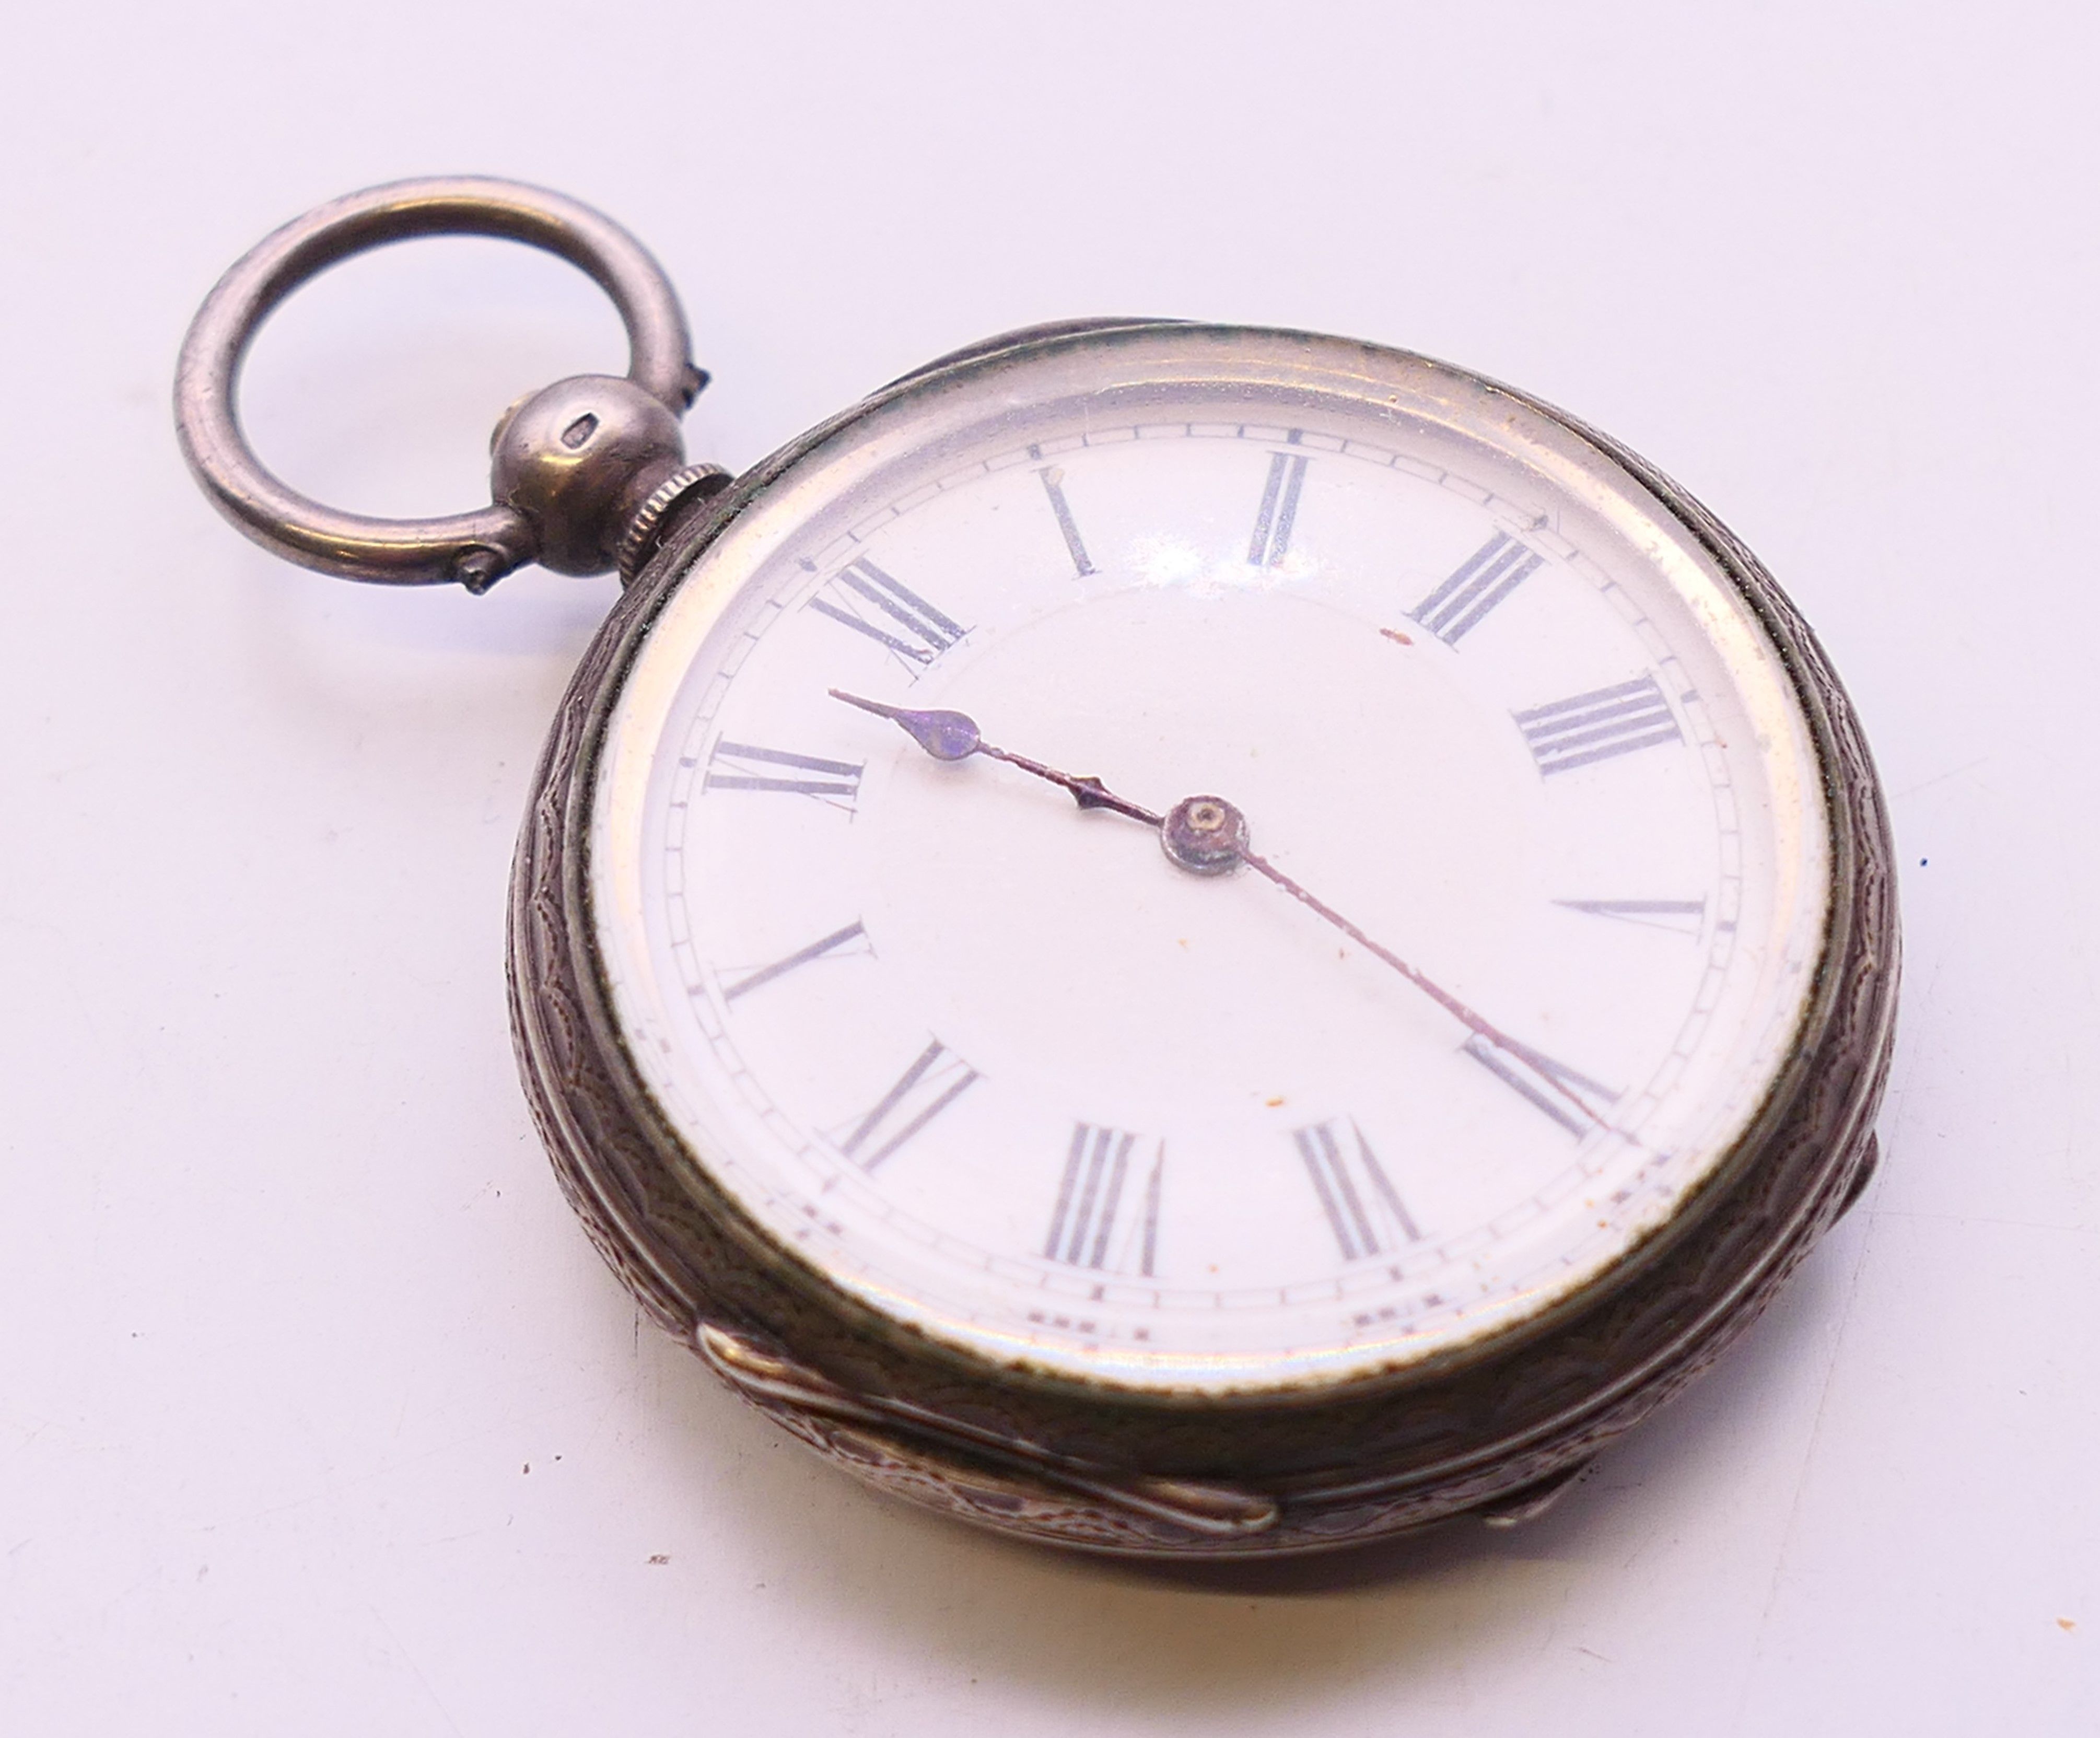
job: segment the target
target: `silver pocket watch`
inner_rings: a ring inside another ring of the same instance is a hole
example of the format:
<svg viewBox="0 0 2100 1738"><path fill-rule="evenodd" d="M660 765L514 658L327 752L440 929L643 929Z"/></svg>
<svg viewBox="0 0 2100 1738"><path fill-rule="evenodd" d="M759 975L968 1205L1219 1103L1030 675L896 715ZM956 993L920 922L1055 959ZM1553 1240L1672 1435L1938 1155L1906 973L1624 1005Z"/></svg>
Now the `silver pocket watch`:
<svg viewBox="0 0 2100 1738"><path fill-rule="evenodd" d="M1000 336L927 364L736 476L684 460L677 419L701 385L674 292L633 237L575 201L502 180L408 181L343 198L276 232L229 271L198 314L181 358L177 421L197 479L240 528L289 559L351 579L486 588L519 564L620 575L624 590L568 687L541 761L512 879L509 981L520 1072L558 1177L599 1249L650 1312L779 1425L876 1486L1012 1534L1132 1556L1250 1556L1347 1545L1465 1512L1502 1524L1539 1511L1608 1442L1681 1387L1751 1321L1868 1176L1895 1003L1899 934L1883 802L1854 712L1811 632L1756 560L1702 507L1626 448L1524 394L1414 354L1310 333L1136 319L1076 321ZM612 295L633 345L629 377L567 379L514 406L496 434L493 506L418 523L336 514L278 483L245 445L233 402L240 360L259 321L301 281L351 253L410 236L505 236L570 258Z"/></svg>

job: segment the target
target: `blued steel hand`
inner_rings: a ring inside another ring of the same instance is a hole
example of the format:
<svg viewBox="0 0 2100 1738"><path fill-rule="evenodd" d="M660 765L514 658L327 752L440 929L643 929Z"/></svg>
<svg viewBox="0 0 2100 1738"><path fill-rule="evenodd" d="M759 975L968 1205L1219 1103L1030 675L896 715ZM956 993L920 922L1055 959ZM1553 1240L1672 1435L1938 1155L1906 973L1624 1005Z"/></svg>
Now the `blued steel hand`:
<svg viewBox="0 0 2100 1738"><path fill-rule="evenodd" d="M900 725L933 758L953 762L978 754L1009 764L1068 791L1081 809L1107 809L1157 828L1162 825L1162 817L1109 792L1097 778L1074 776L985 742L974 720L956 711L903 709L832 688L830 696Z"/></svg>
<svg viewBox="0 0 2100 1738"><path fill-rule="evenodd" d="M1396 971L1481 1039L1531 1067L1549 1087L1599 1127L1610 1126L1560 1078L1560 1069L1548 1056L1511 1037L1252 849L1244 817L1236 806L1221 798L1206 796L1185 798L1163 817L1110 791L1096 776L1075 776L985 742L975 720L957 711L905 709L832 688L830 696L898 724L933 758L955 762L978 754L1007 763L1068 791L1081 809L1107 809L1156 829L1167 856L1182 867L1200 874L1218 874L1242 863L1312 911Z"/></svg>

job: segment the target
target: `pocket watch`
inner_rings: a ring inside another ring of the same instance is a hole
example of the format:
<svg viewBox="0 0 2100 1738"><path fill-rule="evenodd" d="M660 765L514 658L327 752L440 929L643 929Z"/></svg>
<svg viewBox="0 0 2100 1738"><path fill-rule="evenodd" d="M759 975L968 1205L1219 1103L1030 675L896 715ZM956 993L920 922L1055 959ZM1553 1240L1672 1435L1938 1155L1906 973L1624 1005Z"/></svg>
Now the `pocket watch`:
<svg viewBox="0 0 2100 1738"><path fill-rule="evenodd" d="M701 386L674 292L631 236L571 200L501 180L404 182L336 201L268 237L212 292L183 351L177 421L195 474L237 526L295 562L362 580L486 587L524 562L624 583L554 719L518 848L509 915L510 1007L524 1087L561 1183L598 1248L647 1310L753 1406L872 1485L1012 1534L1114 1554L1218 1558L1328 1548L1467 1513L1504 1525L1538 1512L1609 1441L1683 1387L1752 1320L1869 1175L1895 1004L1899 941L1884 805L1855 714L1810 630L1754 558L1705 508L1626 448L1529 395L1423 355L1312 333L1129 317L1035 327L961 349L873 394L739 475L683 458L677 418ZM632 339L629 375L568 379L514 406L495 435L493 506L416 523L336 514L271 478L244 442L233 400L240 357L260 320L314 271L377 243L442 232L505 236L566 256L611 294Z"/></svg>

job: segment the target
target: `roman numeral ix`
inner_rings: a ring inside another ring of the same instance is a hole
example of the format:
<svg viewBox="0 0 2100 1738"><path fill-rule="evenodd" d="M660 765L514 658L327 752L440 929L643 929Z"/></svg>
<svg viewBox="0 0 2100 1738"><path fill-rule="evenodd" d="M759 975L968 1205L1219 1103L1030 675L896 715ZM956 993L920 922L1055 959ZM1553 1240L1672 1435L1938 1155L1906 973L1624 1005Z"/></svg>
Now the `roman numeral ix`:
<svg viewBox="0 0 2100 1738"><path fill-rule="evenodd" d="M1512 714L1542 776L1558 774L1652 746L1683 739L1674 717L1652 674Z"/></svg>
<svg viewBox="0 0 2100 1738"><path fill-rule="evenodd" d="M810 608L873 640L914 665L924 667L970 631L867 559L862 557L846 565L809 603Z"/></svg>
<svg viewBox="0 0 2100 1738"><path fill-rule="evenodd" d="M725 790L791 793L822 799L851 811L865 765L844 762L755 745L724 740L718 742L709 758L703 791ZM802 776L790 776L769 769L783 769Z"/></svg>
<svg viewBox="0 0 2100 1738"><path fill-rule="evenodd" d="M1542 562L1542 558L1523 544L1498 532L1417 606L1410 618L1453 646L1512 593Z"/></svg>
<svg viewBox="0 0 2100 1738"><path fill-rule="evenodd" d="M1282 565L1288 553L1308 461L1305 454L1273 452L1247 556L1250 565L1272 568Z"/></svg>
<svg viewBox="0 0 2100 1738"><path fill-rule="evenodd" d="M1352 1120L1344 1137L1332 1120L1294 1130L1293 1140L1344 1261L1392 1251L1401 1242L1418 1242L1422 1233L1361 1131Z"/></svg>
<svg viewBox="0 0 2100 1738"><path fill-rule="evenodd" d="M936 1038L930 1043L876 1105L853 1124L837 1142L841 1154L871 1172L934 1119L982 1076Z"/></svg>
<svg viewBox="0 0 2100 1738"><path fill-rule="evenodd" d="M1043 1253L1046 1259L1083 1268L1127 1270L1135 1255L1137 1273L1147 1277L1154 1276L1163 1166L1163 1140L1156 1148L1144 1187L1141 1211L1126 1228L1118 1223L1133 1171L1132 1149L1138 1137L1130 1132L1076 1123Z"/></svg>

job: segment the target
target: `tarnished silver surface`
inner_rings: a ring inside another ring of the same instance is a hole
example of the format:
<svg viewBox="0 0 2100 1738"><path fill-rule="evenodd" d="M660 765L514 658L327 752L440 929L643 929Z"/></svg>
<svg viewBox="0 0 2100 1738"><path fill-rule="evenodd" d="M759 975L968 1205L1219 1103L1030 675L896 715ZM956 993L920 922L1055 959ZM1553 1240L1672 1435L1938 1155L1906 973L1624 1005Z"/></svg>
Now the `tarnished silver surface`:
<svg viewBox="0 0 2100 1738"><path fill-rule="evenodd" d="M982 1366L862 1315L768 1246L730 1200L709 1190L654 1108L625 1053L593 949L584 850L602 730L630 660L691 561L739 512L837 428L879 404L1081 328L989 342L903 381L765 461L685 520L629 589L577 671L549 742L516 857L510 917L511 1007L521 1070L558 1173L602 1252L650 1311L754 1405L871 1484L981 1524L1038 1540L1122 1555L1214 1557L1301 1551L1356 1543L1469 1511L1502 1524L1534 1514L1604 1445L1683 1387L1752 1321L1860 1187L1876 1152L1872 1123L1886 1078L1898 977L1898 934L1887 823L1868 753L1851 708L1812 635L1762 568L1711 515L1643 461L1545 405L1521 400L1610 461L1695 535L1749 605L1792 679L1814 741L1827 804L1833 896L1824 952L1797 1055L1745 1141L1710 1188L1617 1280L1535 1330L1459 1367L1342 1385L1319 1397L1250 1404L1164 1404Z"/></svg>
<svg viewBox="0 0 2100 1738"><path fill-rule="evenodd" d="M205 493L237 528L287 560L344 577L388 584L461 583L479 592L518 566L537 560L569 573L610 570L628 523L645 498L682 461L676 423L706 381L690 360L686 323L673 289L655 260L633 236L589 206L544 189L492 178L436 177L399 182L348 195L311 211L270 235L223 275L192 322L179 363L174 409L183 452ZM509 452L498 450L494 505L474 511L430 519L391 520L339 512L290 489L261 465L240 427L236 399L242 359L260 324L298 285L343 258L391 241L444 233L512 239L560 255L591 276L615 302L629 333L632 357L626 382L584 376L536 395L505 421L515 433Z"/></svg>

